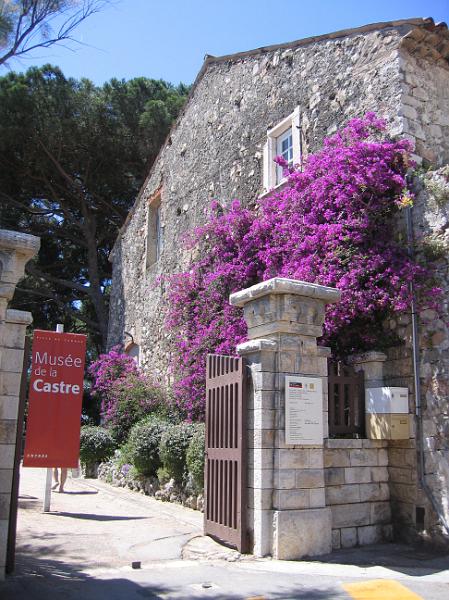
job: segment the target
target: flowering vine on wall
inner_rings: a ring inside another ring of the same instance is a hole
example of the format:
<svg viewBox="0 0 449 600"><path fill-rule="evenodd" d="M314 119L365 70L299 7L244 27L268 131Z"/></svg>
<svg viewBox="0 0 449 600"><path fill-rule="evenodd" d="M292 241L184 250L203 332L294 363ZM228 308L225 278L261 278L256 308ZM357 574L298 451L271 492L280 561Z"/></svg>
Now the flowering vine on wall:
<svg viewBox="0 0 449 600"><path fill-rule="evenodd" d="M176 381L174 391L178 404L192 420L204 419L205 356L209 352L235 354L235 346L246 339L246 327L241 310L230 306L228 300L229 294L275 276L288 277L338 288L343 292L341 302L327 309L322 342L330 346L336 356L372 348L381 348L391 343L381 325L388 314L407 310L410 305L409 285L412 279L424 302L439 292L430 286L432 271L430 266L421 265L408 256L406 245L396 236L393 216L399 209L412 203L412 194L407 190L406 173L410 166L410 141L390 139L386 134L384 121L369 113L364 118L351 120L345 128L325 140L321 152L308 157L303 171L291 170L285 188L270 195L254 209L244 208L235 200L225 214L215 202L208 223L194 232L191 243L197 257L188 270L170 279L167 325L173 334Z"/></svg>

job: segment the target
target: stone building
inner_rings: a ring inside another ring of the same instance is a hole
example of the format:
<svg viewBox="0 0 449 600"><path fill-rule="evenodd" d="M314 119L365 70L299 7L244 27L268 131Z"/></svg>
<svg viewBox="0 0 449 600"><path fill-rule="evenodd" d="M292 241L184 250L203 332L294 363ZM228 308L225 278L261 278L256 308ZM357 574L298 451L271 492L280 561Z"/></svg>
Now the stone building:
<svg viewBox="0 0 449 600"><path fill-rule="evenodd" d="M183 110L163 146L112 251L113 274L108 345L122 344L137 357L143 368L167 379L168 343L161 310L165 289L158 276L180 271L188 264L189 252L183 248L183 235L202 222L211 198L226 204L236 198L250 206L271 189L284 183L271 158L281 153L295 165L319 148L323 139L352 118L372 111L387 119L390 133L413 139L417 162L440 170L427 174L419 185L413 220L414 235L426 235L439 250L438 270L441 285L447 293L449 286L447 251L449 224L448 200L449 126L449 36L446 24L435 24L432 19L410 19L372 25L220 57L207 56ZM449 416L448 412L449 356L448 316L428 310L420 317L420 372L423 445L418 446L414 427L408 440L375 443L370 440L327 440L324 455L326 475L325 503L332 508L333 547L372 542L392 535L392 528L408 540L432 531L433 539L447 538L449 532L438 524L449 522ZM410 316L404 315L389 324L406 342L385 355L354 360L365 372L368 387L379 384L409 387L411 415L415 412ZM421 456L415 449L422 446L423 473L419 474ZM423 476L431 494L425 493L422 483Z"/></svg>

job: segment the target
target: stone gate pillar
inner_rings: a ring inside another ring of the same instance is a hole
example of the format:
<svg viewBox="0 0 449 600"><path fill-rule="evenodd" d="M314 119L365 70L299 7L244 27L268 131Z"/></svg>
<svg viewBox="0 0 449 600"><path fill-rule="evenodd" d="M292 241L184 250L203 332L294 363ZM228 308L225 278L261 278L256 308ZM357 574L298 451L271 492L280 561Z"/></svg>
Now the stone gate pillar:
<svg viewBox="0 0 449 600"><path fill-rule="evenodd" d="M253 553L258 556L271 555L276 558L286 560L323 554L331 551L331 514L325 503L323 451L323 438L327 436L327 363L329 349L317 346L317 338L321 336L326 304L340 300L340 292L335 289L290 279L275 278L231 295L230 304L243 307L248 329L248 341L238 346L239 355L246 356L251 373L251 380L248 401L248 522L253 541ZM309 445L287 445L285 438L285 376L308 376L322 379L322 401L323 430L320 439Z"/></svg>
<svg viewBox="0 0 449 600"><path fill-rule="evenodd" d="M32 322L31 313L23 311L8 309L8 302L12 299L16 285L24 273L25 264L38 252L40 242L38 237L0 229L0 579L4 579L5 571L7 540L9 524L9 518L17 428L17 419L26 327Z"/></svg>

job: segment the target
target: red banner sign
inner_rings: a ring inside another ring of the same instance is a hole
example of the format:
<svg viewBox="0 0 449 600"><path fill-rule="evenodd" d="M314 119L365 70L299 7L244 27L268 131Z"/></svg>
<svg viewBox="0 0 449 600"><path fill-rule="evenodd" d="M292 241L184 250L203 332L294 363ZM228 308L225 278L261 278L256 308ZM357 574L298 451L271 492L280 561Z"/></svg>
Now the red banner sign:
<svg viewBox="0 0 449 600"><path fill-rule="evenodd" d="M23 466L28 467L77 467L79 458L80 422L83 392L84 367L86 347L86 335L35 330L32 353L32 370L30 382L29 403L25 448Z"/></svg>

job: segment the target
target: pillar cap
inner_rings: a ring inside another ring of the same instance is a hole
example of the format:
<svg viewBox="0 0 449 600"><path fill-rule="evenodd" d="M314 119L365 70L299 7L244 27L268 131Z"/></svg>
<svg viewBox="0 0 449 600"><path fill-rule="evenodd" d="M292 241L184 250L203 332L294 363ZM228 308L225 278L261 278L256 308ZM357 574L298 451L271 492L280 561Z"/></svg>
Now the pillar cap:
<svg viewBox="0 0 449 600"><path fill-rule="evenodd" d="M249 340L238 345L236 349L238 354L241 355L265 351L266 352L276 352L278 348L278 344L276 340L261 338Z"/></svg>
<svg viewBox="0 0 449 600"><path fill-rule="evenodd" d="M23 311L14 309L7 309L6 314L6 322L13 324L18 324L29 325L33 322L33 318L31 313L27 311Z"/></svg>
<svg viewBox="0 0 449 600"><path fill-rule="evenodd" d="M335 303L339 301L341 297L341 291L334 288L329 287L293 279L276 277L252 286L241 291L236 292L230 295L229 301L231 305L235 306L242 307L250 301L270 294L289 294L313 298L321 300L327 303Z"/></svg>
<svg viewBox="0 0 449 600"><path fill-rule="evenodd" d="M368 352L356 354L347 357L347 363L353 365L366 363L371 362L384 362L387 360L387 356L385 353L377 351L368 351Z"/></svg>
<svg viewBox="0 0 449 600"><path fill-rule="evenodd" d="M40 246L40 238L36 236L9 230L0 229L0 247L9 250L14 250L19 253L29 256L30 258L36 254Z"/></svg>

